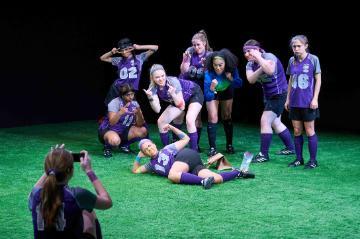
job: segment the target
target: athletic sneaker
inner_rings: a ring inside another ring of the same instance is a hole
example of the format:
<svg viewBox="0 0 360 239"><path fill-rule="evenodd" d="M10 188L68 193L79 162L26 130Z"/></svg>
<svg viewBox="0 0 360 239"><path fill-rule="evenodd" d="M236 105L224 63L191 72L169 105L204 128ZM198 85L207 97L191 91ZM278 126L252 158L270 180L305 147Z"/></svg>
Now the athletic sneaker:
<svg viewBox="0 0 360 239"><path fill-rule="evenodd" d="M295 160L289 164L288 163L288 167L296 167L302 165L304 165L304 160L303 159L299 160L297 159Z"/></svg>
<svg viewBox="0 0 360 239"><path fill-rule="evenodd" d="M269 158L265 157L260 151L252 160L252 163L260 163L269 161Z"/></svg>
<svg viewBox="0 0 360 239"><path fill-rule="evenodd" d="M103 154L105 158L109 158L112 157L112 153L111 149L107 148L104 148L103 153Z"/></svg>
<svg viewBox="0 0 360 239"><path fill-rule="evenodd" d="M235 152L233 146L230 144L226 146L226 153L231 154L235 154Z"/></svg>
<svg viewBox="0 0 360 239"><path fill-rule="evenodd" d="M305 163L304 169L312 169L318 167L317 161L316 160L314 161L309 160L306 164Z"/></svg>
<svg viewBox="0 0 360 239"><path fill-rule="evenodd" d="M276 152L276 155L291 155L295 154L294 150L290 150L286 148L282 149L280 151Z"/></svg>
<svg viewBox="0 0 360 239"><path fill-rule="evenodd" d="M208 153L208 156L211 157L217 154L217 152L215 148L211 147Z"/></svg>
<svg viewBox="0 0 360 239"><path fill-rule="evenodd" d="M205 189L209 189L211 188L213 184L215 179L213 178L215 177L209 177L205 178L201 181L202 185L204 188Z"/></svg>

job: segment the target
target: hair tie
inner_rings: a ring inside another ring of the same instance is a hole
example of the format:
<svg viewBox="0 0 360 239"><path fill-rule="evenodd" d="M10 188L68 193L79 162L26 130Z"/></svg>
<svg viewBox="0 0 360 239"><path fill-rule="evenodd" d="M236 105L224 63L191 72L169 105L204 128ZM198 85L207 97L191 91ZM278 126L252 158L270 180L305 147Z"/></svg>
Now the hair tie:
<svg viewBox="0 0 360 239"><path fill-rule="evenodd" d="M247 45L243 47L243 52L245 53L249 51L251 49L257 50L262 53L265 53L265 51L261 48L257 46L249 45Z"/></svg>
<svg viewBox="0 0 360 239"><path fill-rule="evenodd" d="M55 169L51 168L47 170L47 174L48 176L52 175L56 176L56 174Z"/></svg>

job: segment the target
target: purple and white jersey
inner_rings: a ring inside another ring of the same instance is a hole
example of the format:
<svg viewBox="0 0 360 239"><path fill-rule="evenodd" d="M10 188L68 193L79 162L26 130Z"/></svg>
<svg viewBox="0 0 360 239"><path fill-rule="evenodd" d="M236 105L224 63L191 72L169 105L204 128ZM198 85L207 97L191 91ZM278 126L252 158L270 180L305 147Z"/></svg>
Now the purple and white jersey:
<svg viewBox="0 0 360 239"><path fill-rule="evenodd" d="M90 212L94 209L97 197L96 195L85 189L79 187L71 188L66 185L63 187L62 198L62 204L56 217L55 230L49 231L45 231L45 225L41 208L41 194L42 188L38 187L34 187L29 197L28 203L29 209L32 213L32 218L34 230L34 238L78 238L83 230L82 223L82 210L86 210Z"/></svg>
<svg viewBox="0 0 360 239"><path fill-rule="evenodd" d="M199 82L199 81L203 80L204 73L205 69L202 60L202 58L205 58L211 54L213 52L207 51L206 50L203 54L199 55L196 53L193 47L189 47L186 51L190 52L191 56L190 62L190 66L188 72L181 74L180 74L179 78L183 79L188 80Z"/></svg>
<svg viewBox="0 0 360 239"><path fill-rule="evenodd" d="M292 76L292 83L291 87L292 87L290 95L290 107L309 108L314 94L314 84L315 86L314 78L315 74L321 73L320 65L318 57L309 53L302 62L296 61L294 56L290 58L287 70L287 74Z"/></svg>
<svg viewBox="0 0 360 239"><path fill-rule="evenodd" d="M164 87L161 87L157 85L151 89L152 95L156 95L157 94L159 98L160 99L167 102L172 103L174 102L171 96L168 92L168 88L169 89L167 84L169 84L175 88L175 92L178 93L182 91L183 96L185 103L188 103L190 99L193 94L193 88L195 87L195 83L191 81L187 80L179 79L175 77L167 76L166 83Z"/></svg>
<svg viewBox="0 0 360 239"><path fill-rule="evenodd" d="M172 166L175 160L175 157L178 152L178 151L174 143L166 146L158 152L158 154L153 158L151 158L150 162L145 165L146 169L150 172L153 172L161 176L167 177Z"/></svg>
<svg viewBox="0 0 360 239"><path fill-rule="evenodd" d="M268 75L264 73L258 77L257 82L261 83L263 90L265 98L266 99L268 99L273 96L287 92L288 85L287 82L283 67L280 61L276 56L271 53L262 53L262 56L264 59L273 61L275 64L275 70L273 74L272 75ZM246 70L249 70L256 71L260 66L257 62L249 61L246 66Z"/></svg>
<svg viewBox="0 0 360 239"><path fill-rule="evenodd" d="M117 57L113 57L112 60L112 65L116 66L118 69L118 76L119 78L115 80L117 88L118 87L122 85L127 84L128 84L132 86L135 90L138 90L140 77L143 63L147 58L147 54L148 53L144 52L140 54L130 58Z"/></svg>
<svg viewBox="0 0 360 239"><path fill-rule="evenodd" d="M139 102L132 100L128 107L128 113L123 114L120 118L117 123L111 126L109 120L108 116L106 116L99 127L101 131L106 129L114 131L120 134L125 130L129 129L135 122L136 118L134 113L130 113L140 107L138 103ZM114 99L108 104L108 112L116 112L120 111L120 109L126 105L126 101L125 103L120 97L118 97Z"/></svg>

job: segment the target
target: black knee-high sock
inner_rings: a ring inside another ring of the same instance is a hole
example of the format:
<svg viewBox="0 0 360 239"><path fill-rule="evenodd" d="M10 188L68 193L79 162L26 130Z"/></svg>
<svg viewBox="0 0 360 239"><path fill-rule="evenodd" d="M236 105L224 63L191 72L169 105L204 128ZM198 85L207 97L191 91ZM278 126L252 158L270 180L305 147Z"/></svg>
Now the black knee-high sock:
<svg viewBox="0 0 360 239"><path fill-rule="evenodd" d="M199 145L201 133L202 131L202 127L198 127L200 128L197 127L197 132L198 136L197 144Z"/></svg>
<svg viewBox="0 0 360 239"><path fill-rule="evenodd" d="M209 143L210 147L215 148L216 148L216 137L217 123L211 123L209 122L207 126L208 136Z"/></svg>
<svg viewBox="0 0 360 239"><path fill-rule="evenodd" d="M111 150L112 149L112 145L106 140L104 142L104 149L110 149Z"/></svg>
<svg viewBox="0 0 360 239"><path fill-rule="evenodd" d="M223 120L223 124L226 137L226 145L232 145L233 141L233 128L232 119L226 119L228 120Z"/></svg>

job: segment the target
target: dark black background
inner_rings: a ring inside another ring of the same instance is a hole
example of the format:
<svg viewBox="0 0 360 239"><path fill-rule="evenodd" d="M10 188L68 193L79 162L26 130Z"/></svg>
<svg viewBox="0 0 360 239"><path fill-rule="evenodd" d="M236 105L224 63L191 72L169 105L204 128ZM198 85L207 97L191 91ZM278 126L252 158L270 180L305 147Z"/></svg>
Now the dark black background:
<svg viewBox="0 0 360 239"><path fill-rule="evenodd" d="M245 79L245 60L242 54L242 44L250 38L256 39L262 43L265 50L273 53L280 58L285 68L292 53L289 47L289 39L296 34L308 35L311 52L319 57L322 70L322 85L319 100L321 117L317 122L318 128L359 132L360 128L358 112L360 88L358 72L349 55L358 55L357 41L354 37L357 30L353 27L355 16L348 14L346 8L340 8L335 12L301 11L296 12L296 8L275 12L265 7L261 9L233 9L229 7L225 10L190 10L192 7L178 8L174 7L166 11L157 11L155 6L144 7L142 11L123 6L127 11L119 10L117 6L101 6L97 7L92 6L91 10L76 8L61 9L53 7L42 10L23 7L2 9L0 18L1 40L1 70L0 127L6 127L80 120L97 120L106 110L103 102L105 95L116 76L116 69L109 64L99 60L99 56L113 48L121 37L130 37L135 44L158 44L160 49L144 64L141 82L141 88L148 87L148 70L152 63L160 63L164 65L169 75L178 75L183 51L190 45L193 34L204 28L207 32L211 47L217 50L226 47L235 53L239 58L239 71L245 82L244 87L236 91L233 114L235 121L254 124L258 124L262 110L262 93L260 85L249 85ZM141 91L138 96L147 122L154 122L158 116L152 112ZM341 17L339 11L344 11L345 17ZM288 123L286 112L283 118ZM215 5L208 9L216 9Z"/></svg>

